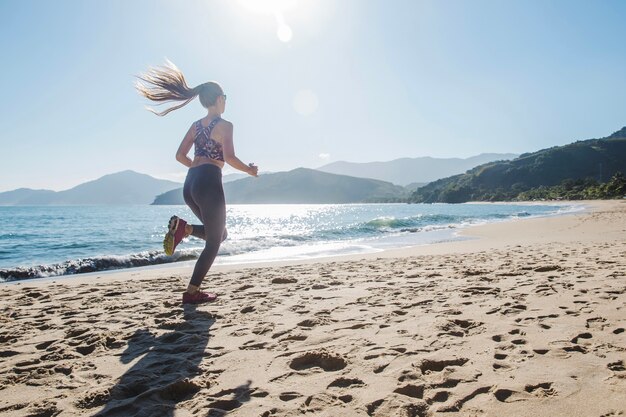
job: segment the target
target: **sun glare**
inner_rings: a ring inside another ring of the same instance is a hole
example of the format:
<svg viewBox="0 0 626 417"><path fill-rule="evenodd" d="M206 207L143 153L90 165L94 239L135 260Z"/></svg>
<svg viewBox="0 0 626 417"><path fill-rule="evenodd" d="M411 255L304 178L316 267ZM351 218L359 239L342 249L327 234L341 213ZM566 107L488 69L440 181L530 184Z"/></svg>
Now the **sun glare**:
<svg viewBox="0 0 626 417"><path fill-rule="evenodd" d="M239 2L243 7L246 10L253 13L273 16L277 25L276 35L279 40L286 43L292 40L293 34L291 27L286 23L284 17L285 13L295 8L297 4L297 0L239 0Z"/></svg>
<svg viewBox="0 0 626 417"><path fill-rule="evenodd" d="M288 42L291 40L292 36L292 32L291 28L287 25L283 23L278 26L277 32L277 36L280 41L284 42Z"/></svg>
<svg viewBox="0 0 626 417"><path fill-rule="evenodd" d="M290 27L285 23L284 18L282 14L276 14L275 16L278 25L277 32L277 36L280 41L285 42L289 42L292 37L292 31Z"/></svg>
<svg viewBox="0 0 626 417"><path fill-rule="evenodd" d="M298 91L295 95L293 99L293 107L297 113L303 116L308 116L312 114L317 110L319 103L317 96L312 90L307 89L303 89Z"/></svg>

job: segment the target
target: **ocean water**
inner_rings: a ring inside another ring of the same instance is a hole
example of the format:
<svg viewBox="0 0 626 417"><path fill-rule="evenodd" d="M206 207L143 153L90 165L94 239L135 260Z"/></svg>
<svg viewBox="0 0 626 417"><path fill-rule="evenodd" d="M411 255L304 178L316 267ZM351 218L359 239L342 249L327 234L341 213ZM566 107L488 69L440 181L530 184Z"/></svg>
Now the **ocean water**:
<svg viewBox="0 0 626 417"><path fill-rule="evenodd" d="M230 205L227 209L227 227L230 237L222 244L216 263L221 264L309 258L333 255L373 252L396 247L403 247L458 239L456 232L461 228L473 225L533 216L554 215L581 208L565 204L559 205L467 204L353 204L319 205ZM175 214L193 223L198 222L186 206L142 206L40 206L0 207L0 281L72 274L194 260L202 250L203 241L192 236L181 243L172 257L164 256L162 242L170 216Z"/></svg>

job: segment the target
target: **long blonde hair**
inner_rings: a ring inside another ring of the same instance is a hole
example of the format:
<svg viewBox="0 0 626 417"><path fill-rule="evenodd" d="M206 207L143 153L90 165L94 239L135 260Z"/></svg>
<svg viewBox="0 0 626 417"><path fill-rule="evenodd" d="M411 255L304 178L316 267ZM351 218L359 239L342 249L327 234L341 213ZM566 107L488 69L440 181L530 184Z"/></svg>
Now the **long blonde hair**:
<svg viewBox="0 0 626 417"><path fill-rule="evenodd" d="M151 108L147 107L148 110L159 116L165 116L170 112L186 105L198 96L203 107L207 108L215 104L219 96L223 95L223 91L219 84L215 82L207 82L199 85L193 88L189 87L182 72L170 61L166 59L166 64L162 66L151 67L144 73L137 76L138 80L135 84L135 87L141 95L150 100L163 104L167 102L178 101L183 101L183 103L173 106L161 112L159 112Z"/></svg>

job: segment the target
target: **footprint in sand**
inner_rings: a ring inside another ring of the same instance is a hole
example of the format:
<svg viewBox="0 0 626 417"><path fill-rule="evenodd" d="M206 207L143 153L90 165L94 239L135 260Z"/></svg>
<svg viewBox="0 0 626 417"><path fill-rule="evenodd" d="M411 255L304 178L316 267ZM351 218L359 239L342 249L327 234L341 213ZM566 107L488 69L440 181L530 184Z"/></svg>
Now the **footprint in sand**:
<svg viewBox="0 0 626 417"><path fill-rule="evenodd" d="M512 369L512 365L508 361L512 359L516 361L525 359L520 359L520 355L528 355L530 352L522 348L528 342L524 339L519 337L509 341L509 335L493 335L491 339L495 342L500 343L496 348L497 349L494 355L495 362L491 365L494 370L507 370ZM513 329L507 333L513 336L522 336L526 334L525 332L519 329Z"/></svg>
<svg viewBox="0 0 626 417"><path fill-rule="evenodd" d="M422 400L410 400L403 396L397 395L392 395L392 396L382 399L374 401L366 405L366 409L368 416L373 417L419 417L426 416L428 405Z"/></svg>
<svg viewBox="0 0 626 417"><path fill-rule="evenodd" d="M289 329L291 330L286 330L277 332L272 335L272 339L278 339L278 342L295 341L302 341L307 340L308 336L300 333L290 334L294 329Z"/></svg>
<svg viewBox="0 0 626 417"><path fill-rule="evenodd" d="M228 412L239 408L242 404L241 402L235 399L221 399L217 400L207 403L210 410L208 415L211 416L215 416L215 417L224 415Z"/></svg>
<svg viewBox="0 0 626 417"><path fill-rule="evenodd" d="M292 360L289 365L291 369L298 370L305 370L313 368L320 368L326 372L337 371L343 369L347 366L346 360L342 357L338 355L330 353L321 349L320 351L308 352L303 355L297 357Z"/></svg>
<svg viewBox="0 0 626 417"><path fill-rule="evenodd" d="M508 334L513 335L518 335L523 336L527 334L525 332L521 330L516 328L508 332Z"/></svg>
<svg viewBox="0 0 626 417"><path fill-rule="evenodd" d="M350 395L342 395L338 396L328 393L323 392L323 393L314 394L306 398L304 402L299 409L300 414L306 414L313 413L313 415L319 415L324 412L324 415L334 415L332 414L327 414L329 409L343 409L344 404L352 401L353 397Z"/></svg>
<svg viewBox="0 0 626 417"><path fill-rule="evenodd" d="M0 351L0 358L5 358L18 355L23 352L14 351L12 350L2 350L4 351Z"/></svg>
<svg viewBox="0 0 626 417"><path fill-rule="evenodd" d="M580 339L590 339L592 338L592 334L588 332L583 332L585 333L581 333L573 338L571 341L571 343L578 344Z"/></svg>
<svg viewBox="0 0 626 417"><path fill-rule="evenodd" d="M524 389L527 393L534 395L534 396L543 398L548 397L552 397L557 395L557 391L552 387L553 382L543 382L545 383L534 384L536 385L527 384Z"/></svg>
<svg viewBox="0 0 626 417"><path fill-rule="evenodd" d="M521 400L519 398L515 398L514 394L519 394L518 392L513 390L504 388L501 388L494 391L494 395L498 401L503 402L510 402L517 401Z"/></svg>
<svg viewBox="0 0 626 417"><path fill-rule="evenodd" d="M607 366L611 371L618 372L622 372L626 371L626 368L623 361L621 360L614 362L608 364Z"/></svg>
<svg viewBox="0 0 626 417"><path fill-rule="evenodd" d="M454 412L460 412L464 404L479 395L488 393L492 388L492 386L479 386L468 393L456 399L453 398L451 403L445 405L437 410L438 411L443 413Z"/></svg>
<svg viewBox="0 0 626 417"><path fill-rule="evenodd" d="M581 345L581 340L589 339L593 338L591 334L586 332L578 335L569 341L570 342L561 340L550 342L550 345L557 348L561 351L567 353L561 353L561 356L569 357L568 353L577 353L586 354L588 351L587 347ZM542 354L541 351L535 350L536 353Z"/></svg>
<svg viewBox="0 0 626 417"><path fill-rule="evenodd" d="M556 294L558 292L552 285L548 284L540 284L535 287L535 293L540 295L543 296L548 296Z"/></svg>
<svg viewBox="0 0 626 417"><path fill-rule="evenodd" d="M269 333L273 331L275 327L275 323L264 322L260 322L259 324L252 328L251 332L254 334L259 335L264 335Z"/></svg>
<svg viewBox="0 0 626 417"><path fill-rule="evenodd" d="M504 370L511 369L511 367L509 364L500 362L495 362L492 364L492 368L495 370Z"/></svg>
<svg viewBox="0 0 626 417"><path fill-rule="evenodd" d="M439 328L444 331L436 336L442 336L447 335L457 337L461 337L478 334L482 333L484 330L482 321L480 322L468 319L452 319L441 325L440 324Z"/></svg>
<svg viewBox="0 0 626 417"><path fill-rule="evenodd" d="M407 396L413 398L422 399L424 395L424 385L407 384L394 390L394 393L396 393Z"/></svg>
<svg viewBox="0 0 626 417"><path fill-rule="evenodd" d="M284 392L280 394L279 395L279 399L282 401L286 402L294 400L294 399L302 397L303 395L297 392Z"/></svg>
<svg viewBox="0 0 626 417"><path fill-rule="evenodd" d="M258 350L266 348L268 344L265 342L260 342L256 340L251 340L247 342L246 342L241 346L238 348L241 350Z"/></svg>
<svg viewBox="0 0 626 417"><path fill-rule="evenodd" d="M266 391L250 386L252 381L248 380L246 383L232 389L225 389L216 393L209 394L210 401L208 404L209 410L208 417L214 417L222 416L240 407L253 398L264 398L270 394Z"/></svg>
<svg viewBox="0 0 626 417"><path fill-rule="evenodd" d="M56 403L51 401L45 400L42 402L33 404L29 409L29 416L36 417L42 417L55 416L59 415L61 411L57 407Z"/></svg>
<svg viewBox="0 0 626 417"><path fill-rule="evenodd" d="M357 378L352 378L340 377L331 382L326 388L334 388L332 387L340 388L361 387L366 385L361 379Z"/></svg>
<svg viewBox="0 0 626 417"><path fill-rule="evenodd" d="M491 338L493 341L499 343L504 341L505 339L506 341L506 336L502 335L493 335Z"/></svg>
<svg viewBox="0 0 626 417"><path fill-rule="evenodd" d="M606 326L606 319L602 317L594 317L586 320L586 328L591 329L603 330Z"/></svg>
<svg viewBox="0 0 626 417"><path fill-rule="evenodd" d="M398 378L399 383L400 382L411 381L415 381L419 379L420 379L420 375L419 375L412 369L408 369L410 370L403 370Z"/></svg>
<svg viewBox="0 0 626 417"><path fill-rule="evenodd" d="M442 390L444 391L439 391L435 392L431 397L426 398L426 403L431 404L437 402L443 403L444 402L448 401L448 400L450 396L450 392L448 391Z"/></svg>
<svg viewBox="0 0 626 417"><path fill-rule="evenodd" d="M86 394L76 401L74 405L78 408L82 410L88 410L94 408L100 407L106 404L110 399L110 391L107 389L104 390L92 391Z"/></svg>
<svg viewBox="0 0 626 417"><path fill-rule="evenodd" d="M319 326L330 324L335 322L336 321L329 318L324 315L318 317L306 319L296 324L298 325L298 326L306 329L310 329L314 327Z"/></svg>
<svg viewBox="0 0 626 417"><path fill-rule="evenodd" d="M423 374L427 374L435 372L440 372L449 367L454 366L461 366L468 362L468 358L456 358L452 359L446 360L423 359L419 365L419 368Z"/></svg>

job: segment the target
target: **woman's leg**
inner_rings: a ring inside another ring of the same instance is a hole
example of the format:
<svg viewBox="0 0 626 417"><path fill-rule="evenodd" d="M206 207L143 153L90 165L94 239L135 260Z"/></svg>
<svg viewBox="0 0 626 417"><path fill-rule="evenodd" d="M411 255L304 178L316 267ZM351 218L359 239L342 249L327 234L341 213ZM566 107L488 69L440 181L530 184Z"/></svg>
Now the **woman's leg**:
<svg viewBox="0 0 626 417"><path fill-rule="evenodd" d="M201 218L204 228L205 246L197 261L190 282L189 289L192 293L199 288L203 280L213 263L225 234L225 218L226 214L225 203L221 181L220 172L216 172L209 168L202 176L196 180L190 190L193 201L197 204L200 209Z"/></svg>
<svg viewBox="0 0 626 417"><path fill-rule="evenodd" d="M205 234L205 246L197 261L189 284L195 287L200 287L203 280L213 263L218 252L224 232L225 216L225 207L217 201L212 201L203 206L203 219Z"/></svg>
<svg viewBox="0 0 626 417"><path fill-rule="evenodd" d="M189 174L192 175L186 179L183 189L183 197L185 202L199 220L202 221L202 215L200 207L196 201L193 198L191 191L193 182L195 178L195 174ZM186 235L191 235L200 239L205 240L205 233L203 224L198 225L186 224Z"/></svg>
<svg viewBox="0 0 626 417"><path fill-rule="evenodd" d="M191 235L200 239L205 240L206 240L206 236L205 229L203 225L193 225L187 224L186 227L186 233L187 235ZM228 233L226 227L224 227L224 228L221 240L222 242L227 239Z"/></svg>
<svg viewBox="0 0 626 417"><path fill-rule="evenodd" d="M200 239L205 240L206 240L206 236L205 229L203 225L191 225L187 224L186 227L186 233L187 235L191 235ZM222 242L227 239L228 233L226 228L225 226L223 232L222 236L221 241Z"/></svg>
<svg viewBox="0 0 626 417"><path fill-rule="evenodd" d="M190 187L184 187L183 192L184 201L200 221L202 221L202 215L200 207L193 199L191 195ZM200 239L205 240L205 230L203 224L198 225L194 224L186 224L186 235L191 235ZM225 227L224 229L222 238L222 242L227 239L228 233Z"/></svg>

